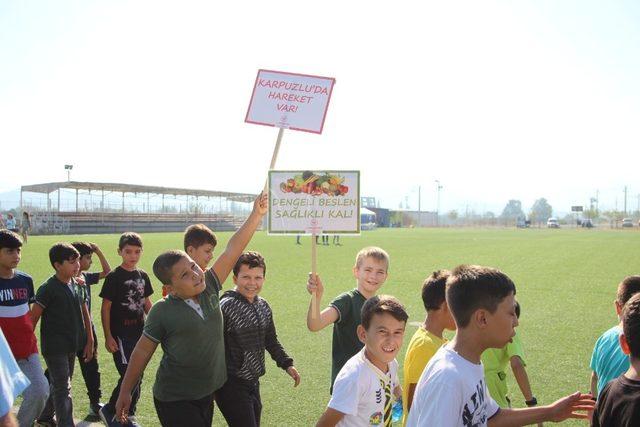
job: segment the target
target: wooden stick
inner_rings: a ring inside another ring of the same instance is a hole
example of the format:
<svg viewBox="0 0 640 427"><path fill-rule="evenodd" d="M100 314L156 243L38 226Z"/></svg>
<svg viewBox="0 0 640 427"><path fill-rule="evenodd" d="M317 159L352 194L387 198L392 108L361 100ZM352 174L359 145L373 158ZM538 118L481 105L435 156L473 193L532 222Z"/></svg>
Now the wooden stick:
<svg viewBox="0 0 640 427"><path fill-rule="evenodd" d="M317 235L315 229L313 228L311 238L311 271L313 279L317 279L317 250L316 239ZM316 312L319 310L317 296L316 292L312 292L312 319L317 320Z"/></svg>
<svg viewBox="0 0 640 427"><path fill-rule="evenodd" d="M269 171L274 169L278 155L283 135L284 131L284 128L279 128L279 130L276 142L269 169ZM269 177L267 177L264 187L263 192L267 193L269 182Z"/></svg>

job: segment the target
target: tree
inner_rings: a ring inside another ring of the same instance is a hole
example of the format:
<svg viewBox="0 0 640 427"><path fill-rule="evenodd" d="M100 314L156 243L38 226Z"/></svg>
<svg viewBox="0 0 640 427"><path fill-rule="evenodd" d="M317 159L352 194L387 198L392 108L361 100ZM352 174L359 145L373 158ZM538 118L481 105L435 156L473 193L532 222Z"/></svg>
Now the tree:
<svg viewBox="0 0 640 427"><path fill-rule="evenodd" d="M552 215L552 207L545 198L540 198L535 201L532 208L530 212L530 218L532 222L546 222Z"/></svg>
<svg viewBox="0 0 640 427"><path fill-rule="evenodd" d="M509 220L516 220L517 218L521 218L525 216L522 208L521 201L511 199L507 204L503 210L502 215L501 213L501 218Z"/></svg>
<svg viewBox="0 0 640 427"><path fill-rule="evenodd" d="M453 222L458 219L459 214L458 214L457 210L452 210L447 213L447 218Z"/></svg>

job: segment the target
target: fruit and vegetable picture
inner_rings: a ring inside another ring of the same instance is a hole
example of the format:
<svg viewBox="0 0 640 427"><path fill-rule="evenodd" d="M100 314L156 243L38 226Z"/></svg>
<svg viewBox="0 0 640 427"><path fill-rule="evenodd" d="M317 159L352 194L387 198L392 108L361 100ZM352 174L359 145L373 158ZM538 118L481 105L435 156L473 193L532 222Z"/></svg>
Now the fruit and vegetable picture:
<svg viewBox="0 0 640 427"><path fill-rule="evenodd" d="M316 196L322 195L335 196L345 196L349 191L349 187L344 184L345 179L343 176L326 172L322 174L316 174L310 171L304 171L303 173L295 175L280 183L280 190L285 193L301 193Z"/></svg>

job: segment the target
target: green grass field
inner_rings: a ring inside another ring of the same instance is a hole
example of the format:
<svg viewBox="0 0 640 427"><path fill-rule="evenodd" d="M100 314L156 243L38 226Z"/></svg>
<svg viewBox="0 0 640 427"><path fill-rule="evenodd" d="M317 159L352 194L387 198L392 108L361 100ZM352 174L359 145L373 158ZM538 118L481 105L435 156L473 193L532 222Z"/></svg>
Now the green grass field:
<svg viewBox="0 0 640 427"><path fill-rule="evenodd" d="M515 281L522 308L519 331L525 346L529 374L534 392L540 403L549 403L559 397L577 390L588 391L590 354L596 338L616 321L613 305L617 283L626 275L638 273L634 250L638 248L638 234L632 231L568 230L383 229L364 233L360 237L342 238L342 246L318 246L318 268L326 287L323 307L335 296L355 286L351 271L356 252L364 246L377 245L387 250L391 257L390 276L380 292L397 296L407 307L411 322L421 322L424 316L420 294L421 283L431 271L464 263L488 265L501 269ZM307 273L310 269L310 239L305 238L302 245L295 245L295 237L271 237L257 232L249 248L260 251L267 260L267 279L261 295L268 300L273 310L280 341L293 358L302 378L302 384L294 390L290 378L267 357L267 373L261 380L263 407L262 424L266 426L313 426L329 401L331 327L314 334L307 330L305 320L309 297L305 287ZM100 245L113 267L118 266L117 235L31 237L24 248L20 269L32 275L37 288L52 272L47 255L50 245L57 241L88 240ZM156 256L165 249L181 248L180 233L143 235L145 248L140 267L150 273L155 288L154 301L161 297L160 283L152 275L151 266ZM105 351L100 320L100 299L96 288L93 293L93 313L100 343L99 358L102 375L103 400L107 400L118 377L111 356ZM158 425L152 398L151 388L161 353L160 347L146 370L137 418L144 425ZM89 406L79 367L76 367L73 390L75 416L83 419ZM513 380L510 385L515 406L524 406L522 398ZM402 365L406 345L417 327L408 324L403 350L398 359ZM218 254L232 234L219 233ZM214 425L224 425L224 420L216 410ZM94 255L94 268L100 265ZM230 278L224 288L233 286Z"/></svg>

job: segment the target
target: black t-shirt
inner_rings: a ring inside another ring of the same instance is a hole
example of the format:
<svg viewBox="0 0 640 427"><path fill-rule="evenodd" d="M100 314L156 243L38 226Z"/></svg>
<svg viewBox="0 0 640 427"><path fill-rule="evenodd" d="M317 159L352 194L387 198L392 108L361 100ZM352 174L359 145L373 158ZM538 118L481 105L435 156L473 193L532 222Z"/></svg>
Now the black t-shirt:
<svg viewBox="0 0 640 427"><path fill-rule="evenodd" d="M592 426L599 427L628 427L640 425L640 380L632 380L622 375L621 376L609 382L600 393L596 407L593 415Z"/></svg>
<svg viewBox="0 0 640 427"><path fill-rule="evenodd" d="M110 313L111 336L138 340L142 334L144 322L144 299L153 293L151 283L147 273L140 269L128 271L119 266L106 276L100 295L99 296L112 302Z"/></svg>
<svg viewBox="0 0 640 427"><path fill-rule="evenodd" d="M85 272L81 272L84 279L86 288L85 289L87 296L87 303L90 314L91 312L91 285L99 283L100 277L100 272L91 273Z"/></svg>

